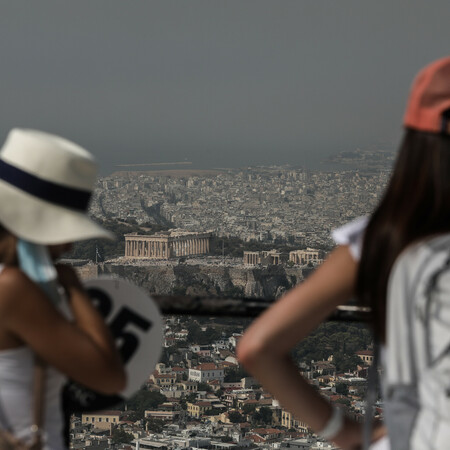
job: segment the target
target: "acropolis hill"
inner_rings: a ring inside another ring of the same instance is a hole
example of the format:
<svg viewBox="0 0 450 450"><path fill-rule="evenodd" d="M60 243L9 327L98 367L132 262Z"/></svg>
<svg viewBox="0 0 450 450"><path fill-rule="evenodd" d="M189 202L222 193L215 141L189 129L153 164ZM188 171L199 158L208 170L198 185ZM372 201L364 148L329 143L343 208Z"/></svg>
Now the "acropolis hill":
<svg viewBox="0 0 450 450"><path fill-rule="evenodd" d="M100 275L116 275L129 280L140 286L150 293L161 294L197 295L204 296L256 297L271 299L279 297L281 294L301 281L311 269L296 267L285 267L280 265L263 267L245 267L239 264L233 265L192 264L149 263L133 264L117 261L91 266Z"/></svg>
<svg viewBox="0 0 450 450"><path fill-rule="evenodd" d="M116 172L99 180L89 211L93 216L122 226L113 249L109 249L100 242L85 243L84 251L73 257L95 260L97 244L100 249L100 262L104 259L119 258L105 265L105 270L129 272L128 265L139 266L138 260L149 266L136 269L141 272L158 272L162 278L164 271L168 271L168 281L149 281L149 289L160 292L194 289L183 273L196 267L199 273L206 273L210 270L223 273L224 280L220 282L204 275L205 283L198 281L196 290L215 291L217 283L222 291L235 288L248 292L275 295L276 288L267 285L253 286L251 279L254 273L275 273L283 279L291 268L246 266L250 263L264 262L265 252L285 246L284 252L310 248L327 253L334 245L330 234L331 230L361 215L370 214L380 198L390 174L394 153L376 149L364 151L344 152L330 158L335 169L313 170L290 166L248 167L239 169L189 170ZM220 259L215 263L211 258L222 254L222 239L228 240L239 239L238 248L225 244L225 256L235 257L234 262L227 264L231 269L214 267L220 265ZM207 233L215 238L215 252L208 251L208 241L197 247L194 237ZM246 281L234 282L234 273L239 270L246 272ZM300 273L310 269L301 265L291 270L297 270L296 281L301 279ZM181 229L186 235L176 237L169 229ZM301 256L290 258L295 265L301 263ZM286 283L280 281L281 286L291 284L289 276ZM121 242L129 241L125 249ZM115 269L106 269L110 265Z"/></svg>

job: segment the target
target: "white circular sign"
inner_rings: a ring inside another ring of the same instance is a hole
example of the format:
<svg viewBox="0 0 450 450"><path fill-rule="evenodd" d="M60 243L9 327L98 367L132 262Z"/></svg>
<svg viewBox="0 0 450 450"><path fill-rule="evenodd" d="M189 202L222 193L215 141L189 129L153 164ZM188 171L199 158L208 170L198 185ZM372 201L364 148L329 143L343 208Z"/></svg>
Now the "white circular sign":
<svg viewBox="0 0 450 450"><path fill-rule="evenodd" d="M107 408L129 398L137 392L153 371L160 357L163 340L163 333L162 318L157 306L150 296L140 288L124 280L116 278L102 277L84 282L84 286L93 303L105 320L112 334L124 362L127 378L127 387L116 396L104 396L71 381L65 386L63 394L63 403L66 416L72 412L97 410Z"/></svg>
<svg viewBox="0 0 450 450"><path fill-rule="evenodd" d="M150 296L140 288L122 279L101 277L84 282L84 286L95 305L104 318L109 327L124 361L128 379L127 386L121 395L128 398L135 393L148 378L153 371L160 358L163 340L163 331L161 315L157 306Z"/></svg>

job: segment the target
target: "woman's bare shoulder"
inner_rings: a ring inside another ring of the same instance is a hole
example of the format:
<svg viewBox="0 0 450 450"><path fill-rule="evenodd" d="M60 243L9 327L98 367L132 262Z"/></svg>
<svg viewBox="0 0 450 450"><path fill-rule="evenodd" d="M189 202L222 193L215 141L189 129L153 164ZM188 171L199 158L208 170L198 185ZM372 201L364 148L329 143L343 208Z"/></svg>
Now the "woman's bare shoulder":
<svg viewBox="0 0 450 450"><path fill-rule="evenodd" d="M10 290L15 291L15 290L19 291L30 288L33 289L39 289L20 268L11 266L6 266L2 271L0 275L0 289Z"/></svg>
<svg viewBox="0 0 450 450"><path fill-rule="evenodd" d="M20 305L22 300L24 301L28 298L37 294L38 296L42 294L37 285L31 281L25 273L16 267L5 267L0 274L0 311L5 312L10 307Z"/></svg>

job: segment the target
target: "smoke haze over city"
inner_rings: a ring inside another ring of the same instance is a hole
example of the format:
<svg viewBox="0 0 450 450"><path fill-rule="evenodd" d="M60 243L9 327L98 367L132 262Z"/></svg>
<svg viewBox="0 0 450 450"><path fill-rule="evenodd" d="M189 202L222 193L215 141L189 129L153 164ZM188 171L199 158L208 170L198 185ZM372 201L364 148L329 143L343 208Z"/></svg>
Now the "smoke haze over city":
<svg viewBox="0 0 450 450"><path fill-rule="evenodd" d="M450 5L447 0L435 0L432 5L422 2L303 1L268 1L258 0L217 2L194 0L183 2L168 0L145 2L108 0L65 2L45 0L31 2L16 1L2 2L0 53L2 59L1 108L0 132L4 139L8 130L15 126L36 128L63 135L83 145L98 156L104 175L113 171L121 164L192 162L192 168L227 167L278 164L315 164L332 153L370 146L395 148L401 135L401 119L410 83L419 68L435 58L448 54Z"/></svg>

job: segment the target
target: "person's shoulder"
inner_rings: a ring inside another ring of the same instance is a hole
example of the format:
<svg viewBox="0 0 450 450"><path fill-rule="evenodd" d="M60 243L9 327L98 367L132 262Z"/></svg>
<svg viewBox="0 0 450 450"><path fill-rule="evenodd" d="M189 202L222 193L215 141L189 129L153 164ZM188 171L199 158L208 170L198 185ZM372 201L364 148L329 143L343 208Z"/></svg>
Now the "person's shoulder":
<svg viewBox="0 0 450 450"><path fill-rule="evenodd" d="M31 281L23 271L16 267L4 267L0 275L0 308L5 307L10 303L20 301L20 299L25 298L29 295L39 291L39 289L36 284Z"/></svg>
<svg viewBox="0 0 450 450"><path fill-rule="evenodd" d="M12 266L7 266L2 269L0 280L0 286L5 286L9 287L19 285L24 283L25 284L32 283L30 279L26 275L20 268Z"/></svg>

